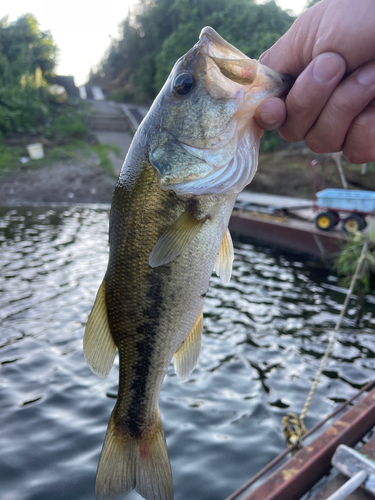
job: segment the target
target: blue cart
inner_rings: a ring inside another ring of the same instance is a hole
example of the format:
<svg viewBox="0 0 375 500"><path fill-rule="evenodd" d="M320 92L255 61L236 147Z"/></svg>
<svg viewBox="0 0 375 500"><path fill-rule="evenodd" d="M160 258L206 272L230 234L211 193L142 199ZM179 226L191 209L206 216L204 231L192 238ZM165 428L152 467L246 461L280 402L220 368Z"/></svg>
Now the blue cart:
<svg viewBox="0 0 375 500"><path fill-rule="evenodd" d="M317 199L314 204L314 209L320 211L316 217L315 221L317 228L325 231L329 231L341 221L344 230L351 233L363 230L366 226L366 216L370 214L375 214L375 191L339 189L325 189L315 194ZM341 219L340 212L348 213L347 216Z"/></svg>

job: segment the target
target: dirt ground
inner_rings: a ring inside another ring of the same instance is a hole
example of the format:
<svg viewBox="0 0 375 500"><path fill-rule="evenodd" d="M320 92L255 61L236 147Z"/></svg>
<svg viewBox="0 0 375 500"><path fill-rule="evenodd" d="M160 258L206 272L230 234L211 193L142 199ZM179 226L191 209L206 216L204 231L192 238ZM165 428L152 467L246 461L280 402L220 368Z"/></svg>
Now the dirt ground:
<svg viewBox="0 0 375 500"><path fill-rule="evenodd" d="M117 179L98 167L88 165L75 160L67 160L65 161L57 161L48 166L35 169L25 166L0 178L0 205L23 205L47 203L110 203L114 187Z"/></svg>
<svg viewBox="0 0 375 500"><path fill-rule="evenodd" d="M49 203L110 203L116 179L98 167L92 166L69 159L65 161L57 161L48 166L36 169L31 167L26 164L15 171L0 178L0 205L9 205ZM323 166L326 178L326 187L342 187L336 164L326 155L315 155L302 145L297 146L292 145L285 150L275 153L261 154L257 174L248 189L255 192L301 197L311 199L313 192L313 172L310 164L314 158L322 162L318 167L320 182L322 177L321 172ZM367 175L361 175L361 166L348 164L344 162L344 169L350 188L375 190L375 169L373 165L369 165ZM321 182L318 189L322 189Z"/></svg>
<svg viewBox="0 0 375 500"><path fill-rule="evenodd" d="M290 145L284 150L278 152L260 155L258 170L252 182L248 187L251 191L278 195L299 197L309 199L313 198L314 175L312 164L313 159L319 161L316 168L317 174L317 191L327 188L343 188L337 165L330 155L316 154L310 151L304 144L300 144ZM353 165L343 159L343 169L350 189L356 189L375 190L375 164L368 164L366 175L362 175L362 165Z"/></svg>

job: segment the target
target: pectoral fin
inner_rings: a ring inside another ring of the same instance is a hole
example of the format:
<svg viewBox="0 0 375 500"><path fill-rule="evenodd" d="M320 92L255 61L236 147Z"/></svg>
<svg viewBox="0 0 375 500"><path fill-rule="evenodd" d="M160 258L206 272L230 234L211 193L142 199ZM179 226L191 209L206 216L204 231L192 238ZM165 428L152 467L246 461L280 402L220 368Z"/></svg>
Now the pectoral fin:
<svg viewBox="0 0 375 500"><path fill-rule="evenodd" d="M92 371L102 379L106 378L112 366L117 349L109 328L105 298L105 283L103 281L98 291L95 302L87 323L83 343L83 349L86 362Z"/></svg>
<svg viewBox="0 0 375 500"><path fill-rule="evenodd" d="M151 252L149 259L150 266L154 268L168 263L172 261L189 246L204 224L206 219L198 219L194 218L189 210L187 210L169 227L159 239Z"/></svg>
<svg viewBox="0 0 375 500"><path fill-rule="evenodd" d="M180 380L185 380L192 372L196 366L198 361L201 347L203 324L203 310L199 316L192 330L186 340L174 355L174 367L177 375Z"/></svg>
<svg viewBox="0 0 375 500"><path fill-rule="evenodd" d="M224 284L226 284L230 281L232 270L232 265L234 258L234 252L233 245L230 233L228 229L227 229L224 237L220 246L219 252L215 262L215 269L216 275L220 277Z"/></svg>

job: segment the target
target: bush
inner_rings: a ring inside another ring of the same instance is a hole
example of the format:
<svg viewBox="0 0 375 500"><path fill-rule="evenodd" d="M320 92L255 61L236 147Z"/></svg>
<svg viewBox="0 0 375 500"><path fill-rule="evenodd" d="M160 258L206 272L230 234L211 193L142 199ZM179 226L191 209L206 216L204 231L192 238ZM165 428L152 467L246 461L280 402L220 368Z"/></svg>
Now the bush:
<svg viewBox="0 0 375 500"><path fill-rule="evenodd" d="M356 282L353 290L358 296L358 302L356 318L357 323L361 321L363 307L365 300L365 295L371 292L373 288L375 277L375 227L370 227L369 234L358 232L349 236L349 240L336 259L335 266L343 286L349 287L353 276L357 267L363 247L366 241L368 245L360 273Z"/></svg>
<svg viewBox="0 0 375 500"><path fill-rule="evenodd" d="M44 125L49 114L47 99L47 93L44 87L37 88L31 84L27 84L23 87L14 85L1 85L0 79L0 132L5 136L11 133L22 133L27 132L34 135Z"/></svg>
<svg viewBox="0 0 375 500"><path fill-rule="evenodd" d="M265 131L260 143L260 152L265 153L270 153L280 148L285 145L285 142L276 130L274 131Z"/></svg>
<svg viewBox="0 0 375 500"><path fill-rule="evenodd" d="M50 103L49 105L50 115L49 122L44 131L45 135L61 143L65 143L72 139L84 139L87 135L88 131L87 116L88 112L85 103L73 100L69 100L62 104Z"/></svg>

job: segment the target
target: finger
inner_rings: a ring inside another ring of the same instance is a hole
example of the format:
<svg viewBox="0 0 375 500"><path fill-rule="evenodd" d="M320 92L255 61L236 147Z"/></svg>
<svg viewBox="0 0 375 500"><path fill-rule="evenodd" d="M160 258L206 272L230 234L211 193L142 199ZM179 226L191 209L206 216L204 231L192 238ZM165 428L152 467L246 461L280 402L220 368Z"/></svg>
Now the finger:
<svg viewBox="0 0 375 500"><path fill-rule="evenodd" d="M273 46L260 56L259 60L263 64L281 73L298 76L317 55L330 51L339 54L344 57L348 71L352 71L367 62L374 59L375 49L374 12L374 0L323 0L303 12L289 29Z"/></svg>
<svg viewBox="0 0 375 500"><path fill-rule="evenodd" d="M306 68L313 58L313 53L315 41L315 35L319 30L319 25L326 9L326 2L321 2L316 5L306 10L297 19L288 31L269 49L259 57L259 61L263 64L283 74L288 74L297 76ZM321 53L331 50L324 47Z"/></svg>
<svg viewBox="0 0 375 500"><path fill-rule="evenodd" d="M306 134L314 124L330 97L333 91L340 81L345 72L345 63L343 58L337 54L333 53L325 53L316 57L297 79L290 91L286 99L287 117L286 121L279 131L283 138L290 142L296 142L304 139Z"/></svg>
<svg viewBox="0 0 375 500"><path fill-rule="evenodd" d="M375 161L375 100L374 100L357 116L351 125L347 134L343 148L344 155L350 163L359 164Z"/></svg>
<svg viewBox="0 0 375 500"><path fill-rule="evenodd" d="M325 153L342 150L346 135L353 121L367 106L375 96L375 60L358 69L350 75L335 89L316 122L306 135L305 139L308 146L312 151L319 153Z"/></svg>
<svg viewBox="0 0 375 500"><path fill-rule="evenodd" d="M286 118L286 109L285 104L283 100L278 98L269 98L260 104L257 109L255 113L254 118L258 126L265 130L274 130L282 126Z"/></svg>

